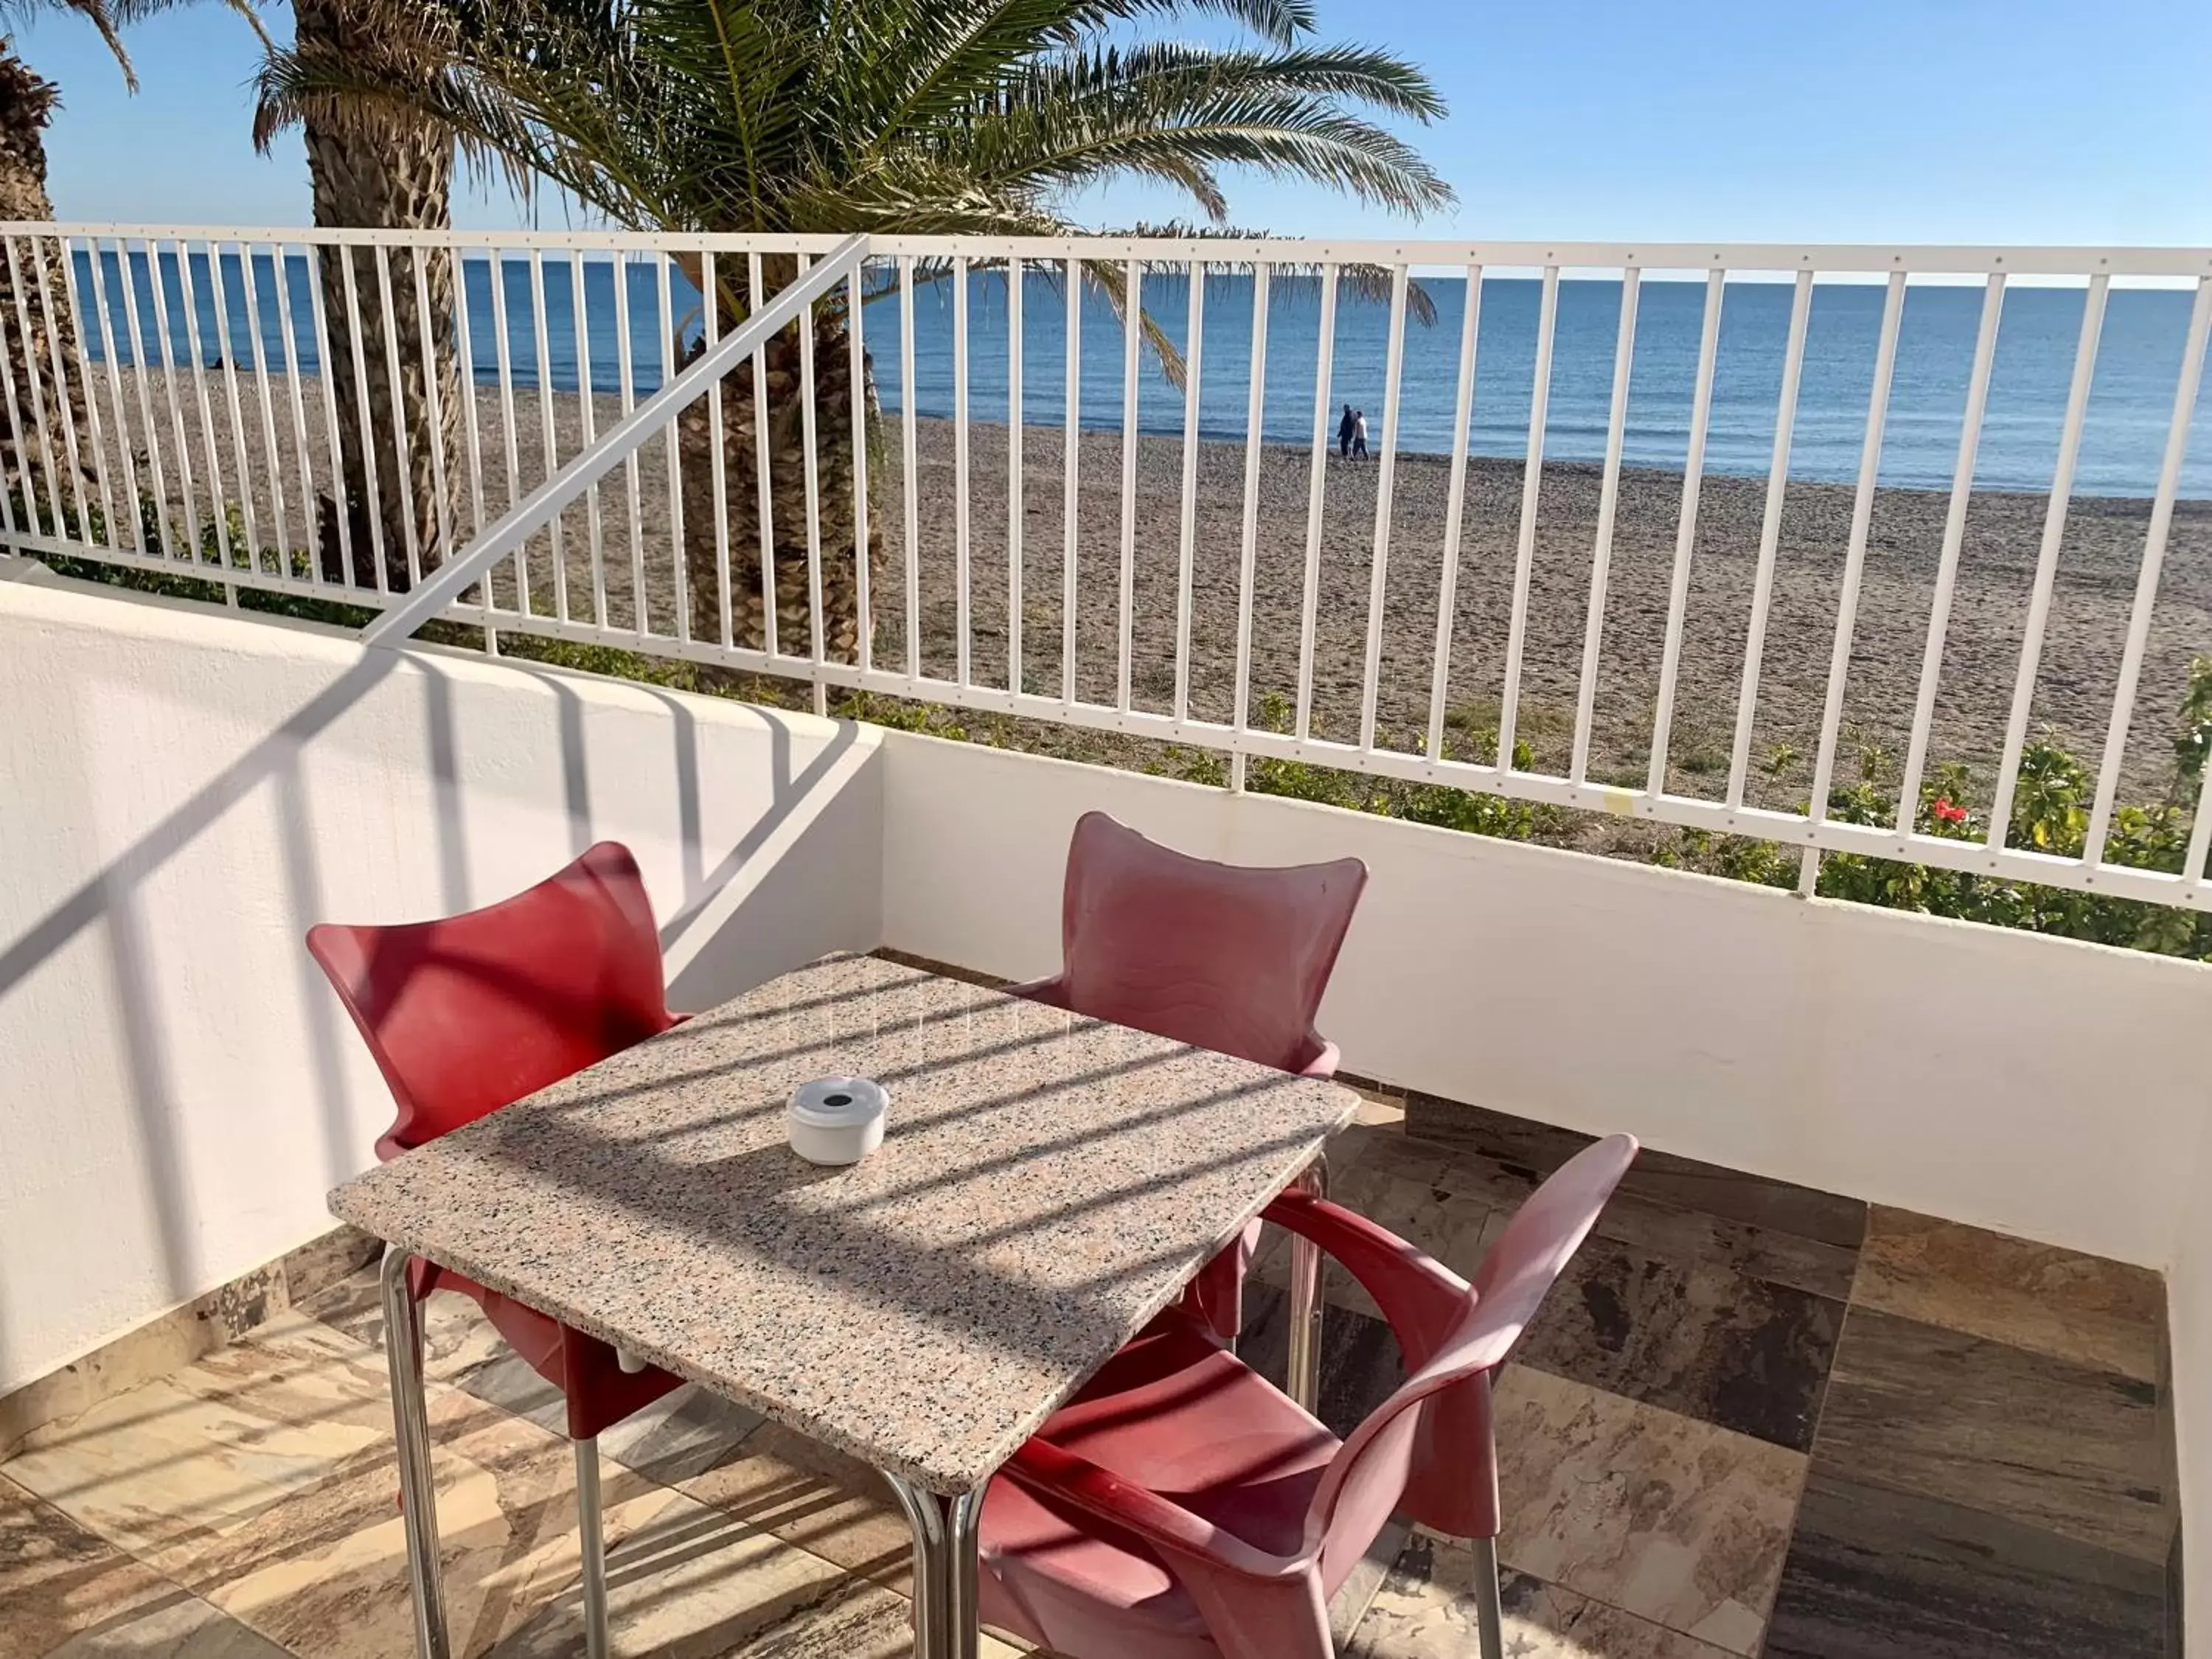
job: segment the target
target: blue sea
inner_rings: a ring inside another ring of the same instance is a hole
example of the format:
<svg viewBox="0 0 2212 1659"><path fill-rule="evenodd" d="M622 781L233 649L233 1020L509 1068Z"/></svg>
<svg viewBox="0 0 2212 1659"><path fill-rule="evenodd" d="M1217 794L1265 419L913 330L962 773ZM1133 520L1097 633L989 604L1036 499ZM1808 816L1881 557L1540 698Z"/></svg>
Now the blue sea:
<svg viewBox="0 0 2212 1659"><path fill-rule="evenodd" d="M547 352L539 361L531 267L513 257L500 263L515 385L577 390L580 358L594 392L618 390L617 270L629 290L633 390L642 396L662 384L664 341L697 337L698 296L678 274L665 319L654 266L595 258L580 263L586 324L580 352L569 262L544 263ZM2110 295L2075 486L2081 493L2144 496L2154 488L2182 357L2191 295L2180 290L2127 289ZM2014 287L2006 295L1975 482L1982 488L2043 489L2051 483L2084 300L2081 289ZM1886 485L1948 489L1956 462L1982 289L1916 285L1908 290L1880 475ZM1856 478L1884 291L1878 286L1837 283L1815 286L1790 471L1796 478L1844 483ZM1760 477L1768 471L1792 293L1786 283L1731 282L1723 307L1706 470ZM1702 282L1646 280L1639 302L1625 458L1632 465L1679 468L1685 460L1705 294ZM1562 280L1545 441L1547 459L1597 461L1604 453L1620 295L1617 281ZM1484 280L1469 448L1478 456L1524 455L1540 289L1534 277ZM1437 313L1432 325L1407 320L1398 442L1402 451L1445 453L1451 447L1465 279L1422 277ZM1310 443L1321 295L1313 278L1276 277L1267 320L1262 430L1267 442ZM1251 358L1252 284L1249 275L1210 275L1203 298L1198 427L1207 438L1244 438ZM133 341L118 254L102 252L109 325L120 361L161 361L164 329L175 362L189 360L186 307L174 253L162 253L158 286L143 252L132 251L128 269L140 319ZM1053 276L1031 270L1023 288L1024 416L1031 425L1058 428L1065 417L1066 295ZM1328 406L1364 408L1379 447L1389 329L1388 304L1340 295ZM1008 415L1009 296L1003 272L970 274L968 359L971 419L1003 422ZM1080 422L1118 430L1122 418L1122 325L1102 295L1088 294L1080 306ZM281 324L272 254L254 258L255 325L270 367L316 370L309 266L302 255L285 260L295 340ZM244 273L235 252L221 259L222 324L207 255L192 253L191 274L203 362L253 362ZM949 282L916 285L915 408L933 417L953 413L953 299ZM903 408L897 301L886 294L865 307L864 334L886 411ZM465 261L471 356L479 381L497 379L492 260ZM1182 433L1185 398L1147 355L1140 369L1139 426L1152 433ZM1147 276L1144 301L1169 335L1187 348L1188 283L1179 272ZM2185 495L2212 498L2212 377L2207 377L2182 483ZM78 252L78 293L91 304L90 255ZM94 327L86 343L97 361L102 344Z"/></svg>

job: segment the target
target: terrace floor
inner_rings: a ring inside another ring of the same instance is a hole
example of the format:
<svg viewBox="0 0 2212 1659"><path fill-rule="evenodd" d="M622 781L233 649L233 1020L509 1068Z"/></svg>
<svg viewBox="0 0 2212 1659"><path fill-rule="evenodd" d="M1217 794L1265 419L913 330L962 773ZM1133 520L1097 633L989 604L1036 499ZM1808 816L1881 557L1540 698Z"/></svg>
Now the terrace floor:
<svg viewBox="0 0 2212 1659"><path fill-rule="evenodd" d="M2166 1656L2178 1532L2160 1388L2163 1292L2154 1274L1647 1153L1498 1385L1510 1653L1522 1659L1922 1659ZM207 1659L404 1659L412 1646L374 1273L359 1273L196 1363L35 1431L0 1468L0 1659L125 1655ZM603 1437L615 1643L623 1655L866 1659L906 1653L907 1530L872 1476L727 1403L687 1389ZM514 1659L580 1650L576 1512L556 1395L501 1345L469 1303L443 1296L431 1304L428 1341L448 1606L457 1654ZM1581 1138L1416 1096L1406 1127L1386 1097L1334 1154L1334 1194L1467 1271L1521 1199ZM1476 1650L1464 1549L1396 1528L1337 1607L1341 1650L1361 1659L1456 1659ZM1329 1279L1323 1411L1341 1432L1397 1380L1395 1346L1355 1286ZM1264 1368L1281 1363L1283 1257L1262 1259L1245 1349Z"/></svg>

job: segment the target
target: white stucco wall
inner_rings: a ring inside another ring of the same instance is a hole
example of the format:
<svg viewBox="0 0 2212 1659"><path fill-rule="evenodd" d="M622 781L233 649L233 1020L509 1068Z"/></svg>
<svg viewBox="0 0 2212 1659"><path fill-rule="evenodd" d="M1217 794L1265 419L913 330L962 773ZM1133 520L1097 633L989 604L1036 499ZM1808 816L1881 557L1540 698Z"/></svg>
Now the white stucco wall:
<svg viewBox="0 0 2212 1659"><path fill-rule="evenodd" d="M300 941L314 920L411 920L482 904L527 886L598 839L625 841L639 857L662 923L674 1006L702 1006L834 948L872 948L879 936L880 772L876 731L450 652L363 650L345 635L90 590L0 558L0 1393L293 1247L329 1226L323 1194L362 1165L391 1109L380 1080Z"/></svg>
<svg viewBox="0 0 2212 1659"><path fill-rule="evenodd" d="M2191 1165L2209 1097L2201 1036L2212 1018L2212 968L1791 895L1698 876L894 732L885 734L884 929L889 945L1013 976L1048 972L1059 960L1058 896L1068 834L1080 812L1097 806L1188 852L1256 865L1361 855L1371 878L1322 1012L1349 1071L1591 1132L1626 1129L1668 1151L2157 1267L2167 1267L2194 1183Z"/></svg>

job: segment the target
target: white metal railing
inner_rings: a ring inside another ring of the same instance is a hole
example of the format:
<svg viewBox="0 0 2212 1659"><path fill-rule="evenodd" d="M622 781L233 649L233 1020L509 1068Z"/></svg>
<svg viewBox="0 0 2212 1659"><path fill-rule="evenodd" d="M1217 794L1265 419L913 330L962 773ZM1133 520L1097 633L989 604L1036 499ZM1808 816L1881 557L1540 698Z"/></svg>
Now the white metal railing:
<svg viewBox="0 0 2212 1659"><path fill-rule="evenodd" d="M1087 239L799 238L586 233L423 233L2 224L0 240L21 327L86 404L82 422L5 399L15 460L0 508L0 543L374 609L368 639L401 638L430 617L683 659L847 688L1190 744L1233 757L1310 763L1800 847L1852 853L2202 909L2212 801L2199 799L2183 870L2142 869L2106 858L2212 331L2212 251L2096 249ZM2112 297L2146 283L2189 286L2171 389L2081 856L2007 844ZM2000 393L2001 321L2021 277L2072 287L2082 297L2065 379L1985 837L1965 841L1916 828L1920 787L1937 758L1936 721L1984 434ZM1827 805L1847 747L1846 700L1900 362L1915 364L1905 301L1929 279L1977 279L1979 295L1893 824L1838 822ZM1753 751L1773 636L1778 569L1813 356L1816 298L1843 282L1865 286L1870 358L1828 641L1807 809L1758 799ZM1706 793L1672 766L1723 360L1723 307L1756 276L1788 297L1723 777ZM1671 565L1640 775L1601 769L1597 714L1643 347L1660 274L1698 278ZM1571 673L1532 625L1547 465L1556 464L1562 293L1578 272L1607 280L1609 375L1587 387L1599 484ZM1493 385L1486 282L1528 271L1535 308L1525 383L1510 391L1521 467L1502 631L1467 642L1471 476ZM1329 439L1353 312L1382 389L1362 616L1331 615L1322 571L1346 555L1330 526ZM1395 568L1409 405L1443 410L1442 527L1431 587L1410 596ZM318 514L337 480L341 422L332 342L350 354L369 495L382 466L405 492L404 549L363 548L349 514ZM696 614L681 422L703 406L716 615ZM949 376L950 458L921 454L917 292L949 311L930 361ZM1519 762L1533 669L1571 685L1565 742L1552 766ZM817 306L846 318L850 431L818 423ZM1060 467L1057 644L1029 625L1054 605L1033 566L1054 514L1032 496L1025 456ZM1261 511L1272 442L1291 428L1309 443L1302 527ZM1471 657L1497 665L1494 750L1453 745ZM380 318L388 380L423 379L424 418L369 408L364 341ZM1464 283L1449 352L1408 345L1425 280ZM1242 450L1239 491L1206 471L1206 395L1224 355L1236 384L1212 407ZM1234 572L1232 643L1201 640L1197 592L1215 562ZM794 538L775 521L795 507L803 515L805 642L780 636ZM975 443L1004 452L1004 528L978 532ZM830 640L825 570L848 559L856 633L849 653ZM1159 376L1133 293L1183 352L1179 386ZM756 412L749 478L725 428L732 386ZM799 480L779 473L778 398L798 402ZM796 386L772 386L771 347L796 318ZM732 603L741 558L760 579L757 640ZM1085 502L1117 488L1115 535L1085 534ZM730 330L695 296L720 282L748 319ZM1142 465L1146 447L1179 441L1171 492ZM1145 575L1146 555L1172 540L1172 593ZM854 546L824 548L822 514L838 502ZM994 404L977 418L975 365L988 346ZM433 330L433 283L453 283L453 324ZM759 553L732 538L732 502L748 504ZM342 265L343 318L328 316L323 272ZM1058 306L1057 339L1042 356L1025 344ZM1170 639L1163 668L1137 647L1140 631ZM1425 695L1400 690L1400 664L1417 659ZM426 573L416 542L435 530L443 560ZM439 410L442 358L462 409ZM897 392L880 422L860 388ZM895 332L896 375L869 343ZM978 651L981 598L999 621ZM772 294L778 263L803 273Z"/></svg>

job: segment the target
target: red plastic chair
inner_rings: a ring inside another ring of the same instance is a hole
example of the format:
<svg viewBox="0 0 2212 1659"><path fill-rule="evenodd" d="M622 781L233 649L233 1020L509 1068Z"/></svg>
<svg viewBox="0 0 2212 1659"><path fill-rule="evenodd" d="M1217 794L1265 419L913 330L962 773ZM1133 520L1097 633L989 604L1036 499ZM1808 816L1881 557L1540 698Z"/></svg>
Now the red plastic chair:
<svg viewBox="0 0 2212 1659"><path fill-rule="evenodd" d="M1009 988L1012 994L1310 1077L1333 1077L1340 1054L1315 1028L1316 1016L1367 878L1365 864L1355 858L1290 867L1250 868L1194 858L1155 842L1101 811L1081 817L1072 837L1063 891L1063 970L1050 978ZM1233 1342L1241 1322L1242 1283L1260 1237L1257 1222L1194 1279L1187 1300L1225 1342Z"/></svg>
<svg viewBox="0 0 2212 1659"><path fill-rule="evenodd" d="M1484 1659L1503 1655L1496 1546L1500 1523L1491 1381L1598 1217L1638 1151L1633 1139L1615 1135L1577 1154L1528 1200L1484 1261L1472 1286L1385 1230L1327 1201L1291 1191L1266 1212L1336 1256L1372 1295L1402 1346L1409 1379L1344 1442L1236 1358L1209 1328L1182 1307L1171 1309L1111 1361L1020 1450L988 1489L981 1518L980 1607L985 1620L1073 1659L1330 1659L1327 1605L1394 1512L1474 1541L1484 1567L1474 1587Z"/></svg>
<svg viewBox="0 0 2212 1659"><path fill-rule="evenodd" d="M375 1149L386 1162L670 1028L683 1018L667 1011L657 927L636 863L626 847L601 842L546 881L494 905L435 921L391 926L317 925L306 939L374 1058L396 1101L398 1115ZM653 1367L626 1370L616 1349L451 1271L418 1259L407 1264L410 1291L418 1302L440 1289L471 1297L522 1358L564 1394L582 1506L589 1653L605 1652L605 1561L598 1512L598 1434L676 1388L681 1380Z"/></svg>

